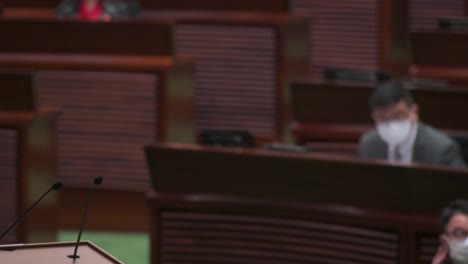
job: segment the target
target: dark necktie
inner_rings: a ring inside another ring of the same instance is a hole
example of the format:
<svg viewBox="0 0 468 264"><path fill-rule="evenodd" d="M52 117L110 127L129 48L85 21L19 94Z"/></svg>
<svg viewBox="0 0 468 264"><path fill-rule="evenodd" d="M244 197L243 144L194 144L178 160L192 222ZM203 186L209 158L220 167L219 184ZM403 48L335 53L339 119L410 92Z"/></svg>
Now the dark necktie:
<svg viewBox="0 0 468 264"><path fill-rule="evenodd" d="M401 161L402 159L402 157L400 153L399 147L397 147L399 146L395 147L394 154L395 161Z"/></svg>

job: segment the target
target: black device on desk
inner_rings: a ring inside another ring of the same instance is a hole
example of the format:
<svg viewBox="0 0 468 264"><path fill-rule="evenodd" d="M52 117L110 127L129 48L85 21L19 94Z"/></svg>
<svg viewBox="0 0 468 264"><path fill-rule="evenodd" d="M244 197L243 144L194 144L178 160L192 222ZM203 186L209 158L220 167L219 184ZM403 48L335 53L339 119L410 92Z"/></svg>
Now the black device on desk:
<svg viewBox="0 0 468 264"><path fill-rule="evenodd" d="M325 68L323 75L324 79L329 80L339 80L362 81L370 81L383 82L392 78L388 73L378 71L374 72L374 71L359 70L355 69L333 68Z"/></svg>
<svg viewBox="0 0 468 264"><path fill-rule="evenodd" d="M249 147L256 147L255 140L251 133L247 131L227 130L206 130L201 132L200 136L200 140L203 145L216 146L228 146Z"/></svg>
<svg viewBox="0 0 468 264"><path fill-rule="evenodd" d="M468 27L468 18L443 18L438 20L438 24L440 28L446 29L457 28L464 28Z"/></svg>

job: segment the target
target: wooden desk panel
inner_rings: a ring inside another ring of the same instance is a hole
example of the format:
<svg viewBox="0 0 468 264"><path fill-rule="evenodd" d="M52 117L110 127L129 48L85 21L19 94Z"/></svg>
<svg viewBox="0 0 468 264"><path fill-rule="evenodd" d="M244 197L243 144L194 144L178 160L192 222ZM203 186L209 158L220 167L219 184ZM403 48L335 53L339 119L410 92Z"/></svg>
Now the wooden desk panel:
<svg viewBox="0 0 468 264"><path fill-rule="evenodd" d="M463 186L468 184L468 171L429 166L392 166L385 162L372 162L331 155L303 154L232 148L211 148L189 145L159 144L146 147L146 153L156 195L150 197L152 221L152 263L163 263L194 258L201 262L216 259L217 263L228 263L228 259L241 259L250 263L264 263L269 256L276 256L268 261L275 263L275 259L316 262L326 259L332 263L341 263L346 260L362 263L428 263L437 249L438 215L440 209L453 199L467 196Z"/></svg>
<svg viewBox="0 0 468 264"><path fill-rule="evenodd" d="M36 111L35 78L34 74L27 72L18 72L2 71L0 74L0 109L4 111Z"/></svg>
<svg viewBox="0 0 468 264"><path fill-rule="evenodd" d="M292 201L310 201L323 203L349 205L370 208L403 212L436 213L450 200L461 197L467 197L464 181L468 183L467 170L454 169L436 166L393 166L384 161L370 161L335 155L286 153L255 149L212 148L180 144L161 144L146 147L146 153L155 192L174 192L184 194L217 194L276 200L286 197ZM439 195L427 195L435 192Z"/></svg>
<svg viewBox="0 0 468 264"><path fill-rule="evenodd" d="M465 47L468 43L468 31L459 29L457 30L425 30L415 31L411 33L413 64L410 69L410 75L421 78L428 78L448 80L452 83L466 86L468 82L466 75L468 71L468 63L467 65L468 54Z"/></svg>
<svg viewBox="0 0 468 264"><path fill-rule="evenodd" d="M0 35L5 41L0 41L0 52L33 53L48 53L95 54L143 55L162 56L170 56L173 54L172 45L172 34L169 22L157 21L138 22L136 21L118 21L95 23L86 21L43 19L0 19Z"/></svg>
<svg viewBox="0 0 468 264"><path fill-rule="evenodd" d="M467 65L468 54L466 50L466 46L468 42L468 31L458 30L427 30L425 31L416 31L411 33L411 39L413 51L413 64L421 66L435 66L458 67L463 67Z"/></svg>
<svg viewBox="0 0 468 264"><path fill-rule="evenodd" d="M425 263L429 264L438 247L438 236L439 230L438 217L434 215L405 214L350 206L342 206L312 203L298 203L287 201L276 202L235 196L165 193L157 193L150 196L152 232L151 237L151 263L163 263L175 261L196 259L201 262L216 259L217 263L231 263L232 259L254 263L283 263L288 260L293 262L298 260L310 263L342 263L346 260L355 263Z"/></svg>

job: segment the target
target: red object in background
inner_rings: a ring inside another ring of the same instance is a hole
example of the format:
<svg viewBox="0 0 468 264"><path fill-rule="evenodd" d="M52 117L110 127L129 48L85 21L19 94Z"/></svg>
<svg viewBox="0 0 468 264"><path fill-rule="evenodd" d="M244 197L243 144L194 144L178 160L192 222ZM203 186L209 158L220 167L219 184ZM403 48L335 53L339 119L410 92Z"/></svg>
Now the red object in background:
<svg viewBox="0 0 468 264"><path fill-rule="evenodd" d="M103 10L103 5L101 1L100 1L96 4L94 8L90 9L87 9L85 2L86 1L81 1L79 10L78 17L79 19L90 20L99 20L101 17Z"/></svg>

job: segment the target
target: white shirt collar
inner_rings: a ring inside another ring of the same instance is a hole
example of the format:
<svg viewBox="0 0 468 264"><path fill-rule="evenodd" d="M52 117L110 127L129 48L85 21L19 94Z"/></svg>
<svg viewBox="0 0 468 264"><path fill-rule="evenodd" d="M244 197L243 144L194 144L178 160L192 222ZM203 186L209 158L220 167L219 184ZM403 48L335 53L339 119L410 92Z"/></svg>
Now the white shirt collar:
<svg viewBox="0 0 468 264"><path fill-rule="evenodd" d="M414 147L417 135L418 127L418 122L415 122L412 127L410 133L409 137L404 141L398 145L398 152L401 158L398 162L395 157L396 153L395 151L397 147L396 145L389 145L387 149L387 160L391 162L396 162L405 164L409 164L411 163L413 159L413 155Z"/></svg>

